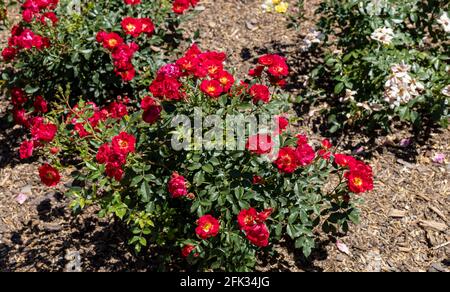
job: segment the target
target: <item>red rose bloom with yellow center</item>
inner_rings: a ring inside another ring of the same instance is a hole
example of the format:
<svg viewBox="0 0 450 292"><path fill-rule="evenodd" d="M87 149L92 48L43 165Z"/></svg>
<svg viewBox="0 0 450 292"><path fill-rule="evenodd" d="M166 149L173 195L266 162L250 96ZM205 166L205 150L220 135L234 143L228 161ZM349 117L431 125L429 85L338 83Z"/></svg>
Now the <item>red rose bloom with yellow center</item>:
<svg viewBox="0 0 450 292"><path fill-rule="evenodd" d="M285 147L280 149L277 160L274 162L279 171L283 173L292 173L296 171L299 165L296 156L296 150L293 148L289 147Z"/></svg>
<svg viewBox="0 0 450 292"><path fill-rule="evenodd" d="M210 215L205 215L198 219L197 223L197 227L195 230L196 234L202 239L208 239L208 238L217 236L218 233L220 228L220 224L218 220L212 216Z"/></svg>
<svg viewBox="0 0 450 292"><path fill-rule="evenodd" d="M216 98L220 96L223 92L222 86L221 85L218 81L214 80L203 80L200 86L201 91L210 96L211 97Z"/></svg>
<svg viewBox="0 0 450 292"><path fill-rule="evenodd" d="M135 152L135 146L136 140L134 136L124 132L121 132L120 134L112 139L112 148L114 152L120 153L124 155Z"/></svg>

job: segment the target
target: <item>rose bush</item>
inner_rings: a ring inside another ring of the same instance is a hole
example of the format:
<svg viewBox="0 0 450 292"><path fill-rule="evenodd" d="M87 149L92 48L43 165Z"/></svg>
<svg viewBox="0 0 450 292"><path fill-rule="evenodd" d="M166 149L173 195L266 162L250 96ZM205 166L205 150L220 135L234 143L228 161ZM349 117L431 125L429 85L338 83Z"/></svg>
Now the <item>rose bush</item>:
<svg viewBox="0 0 450 292"><path fill-rule="evenodd" d="M93 203L100 206L99 217L113 216L123 221L130 229L130 243L138 253L149 248L157 248L162 261L168 265L184 259L196 270L248 271L254 269L258 254L272 250L273 245L281 240L292 240L305 255L309 255L320 232L330 233L347 232L350 222L357 222L359 215L357 205L360 200L358 195L373 188L373 176L371 167L352 157L334 152L332 144L327 139L316 146L290 125L287 113L290 108L289 99L281 90L289 69L284 58L276 55L267 55L260 58L249 82L238 82L224 67L225 55L217 52L202 52L195 44L176 62L162 66L146 90L138 92L139 104L131 99L114 100L109 104L99 105L81 98L76 106L70 106L68 93L61 91L55 97L60 100L45 117L33 122L30 140L24 142L23 151L28 157L32 151L42 153L48 160L38 171L43 183L53 187L60 179L59 171L70 165L77 167L72 173L74 181L68 193L73 199L72 207L76 212ZM239 126L240 121L257 121L261 127Z"/></svg>
<svg viewBox="0 0 450 292"><path fill-rule="evenodd" d="M306 94L311 102L321 105L326 116L331 133L346 127L359 127L366 130L372 130L378 128L388 129L396 123L401 122L413 125L415 129L420 129L422 124L439 122L444 126L448 125L449 117L449 102L450 68L448 61L450 56L449 45L450 22L449 18L449 3L445 1L364 1L348 0L342 1L328 0L323 2L319 11L323 15L319 23L325 39L325 44L329 47L323 63L311 73L311 79L315 90Z"/></svg>
<svg viewBox="0 0 450 292"><path fill-rule="evenodd" d="M1 72L2 88L6 92L6 96L12 99L12 116L20 119L38 113L45 113L60 88L70 88L70 105L76 104L79 95L102 106L111 96L133 96L148 85L157 69L169 59L180 40L181 34L178 25L185 17L183 13L196 5L198 1L170 1L166 0L154 1L140 1L118 0L109 1L35 0L19 1L21 16L20 22L13 25L5 20L5 24L10 30L7 47L2 50L2 59L8 66Z"/></svg>

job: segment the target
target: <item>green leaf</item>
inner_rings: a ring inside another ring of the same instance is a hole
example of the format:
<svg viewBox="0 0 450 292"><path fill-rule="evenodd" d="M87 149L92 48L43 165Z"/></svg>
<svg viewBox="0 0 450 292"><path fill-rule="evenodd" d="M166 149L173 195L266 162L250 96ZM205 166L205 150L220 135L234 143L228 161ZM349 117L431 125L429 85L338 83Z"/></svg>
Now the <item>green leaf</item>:
<svg viewBox="0 0 450 292"><path fill-rule="evenodd" d="M341 82L337 84L336 85L334 89L334 93L336 94L340 94L343 91L344 87L345 86L343 82Z"/></svg>
<svg viewBox="0 0 450 292"><path fill-rule="evenodd" d="M134 187L138 185L143 179L144 177L140 175L136 175L138 176L135 176L132 180L130 184L130 187Z"/></svg>
<svg viewBox="0 0 450 292"><path fill-rule="evenodd" d="M85 163L88 169L95 171L99 170L98 169L97 166L87 161Z"/></svg>
<svg viewBox="0 0 450 292"><path fill-rule="evenodd" d="M360 211L358 209L354 209L348 214L348 218L355 224L359 224L360 222Z"/></svg>
<svg viewBox="0 0 450 292"><path fill-rule="evenodd" d="M114 213L115 211L115 215L122 220L126 214L127 212L127 208L122 206L118 206L120 207L116 207Z"/></svg>
<svg viewBox="0 0 450 292"><path fill-rule="evenodd" d="M289 216L288 219L288 223L290 224L294 223L297 219L299 214L299 212L295 211L296 212L292 212Z"/></svg>
<svg viewBox="0 0 450 292"><path fill-rule="evenodd" d="M151 192L149 184L145 181L141 184L140 193L141 197L141 201L145 203L150 201Z"/></svg>
<svg viewBox="0 0 450 292"><path fill-rule="evenodd" d="M37 86L34 87L28 84L28 85L25 86L25 92L29 94L33 94L37 92L37 90L38 92L40 88L41 87Z"/></svg>
<svg viewBox="0 0 450 292"><path fill-rule="evenodd" d="M302 249L302 251L305 257L309 257L315 245L314 239L309 237L304 236L299 238L295 241L295 247L298 249Z"/></svg>
<svg viewBox="0 0 450 292"><path fill-rule="evenodd" d="M209 173L213 173L214 171L214 167L210 164L206 164L202 166L202 168L205 172Z"/></svg>

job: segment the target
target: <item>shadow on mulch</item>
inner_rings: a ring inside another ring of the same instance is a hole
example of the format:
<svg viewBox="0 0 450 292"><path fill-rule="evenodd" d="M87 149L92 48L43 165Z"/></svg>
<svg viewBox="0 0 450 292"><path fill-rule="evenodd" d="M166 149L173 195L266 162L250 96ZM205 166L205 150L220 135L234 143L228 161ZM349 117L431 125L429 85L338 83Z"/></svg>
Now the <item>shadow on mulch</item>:
<svg viewBox="0 0 450 292"><path fill-rule="evenodd" d="M291 240L287 240L280 245L282 249L281 252L276 251L273 255L263 254L259 257L261 262L259 269L262 269L267 272L292 272L293 268L299 271L310 272L323 272L323 268L319 267L314 263L327 260L328 254L326 247L330 242L330 240L325 240L319 241L309 257L305 257L303 253L298 249L295 248L294 244ZM288 256L284 253L289 253L293 255L292 260L287 260Z"/></svg>
<svg viewBox="0 0 450 292"><path fill-rule="evenodd" d="M7 116L2 116L0 119L0 169L9 166L14 166L19 164L17 150L21 143L26 132L24 128L16 128L14 129L12 124L8 121ZM27 161L30 162L30 160Z"/></svg>
<svg viewBox="0 0 450 292"><path fill-rule="evenodd" d="M185 264L176 262L172 265L164 268L162 264L163 255L168 253L152 248L144 251L139 255L135 253L132 247L127 244L130 235L129 230L124 223L111 219L99 219L92 208L87 209L77 216L72 216L67 207L68 200L60 193L52 193L35 202L37 216L24 225L20 230L7 234L3 234L6 243L0 244L0 271L8 272L23 271L49 272L76 271L92 272L101 271L113 272L174 270L186 270Z"/></svg>
<svg viewBox="0 0 450 292"><path fill-rule="evenodd" d="M99 271L118 272L175 271L194 271L195 267L191 267L184 260L179 257L169 266L163 264L165 255L174 253L172 251L150 248L138 255L133 250L127 243L129 236L129 231L123 223L112 219L108 221L97 219L94 210L89 209L74 218L67 209L67 201L61 193L52 193L36 202L37 217L26 224L19 230L9 234L7 243L0 244L0 271L6 272L25 271L48 272L78 271L91 272ZM292 271L292 262L288 262L283 254L286 250L294 255L294 264L298 270L316 272L323 270L314 265L315 261L325 260L328 256L325 247L330 241L324 241L319 243L317 247L309 258L305 258L300 252L294 249L293 243L289 242L283 243L283 252L267 257L261 257L264 259L263 268L272 271Z"/></svg>

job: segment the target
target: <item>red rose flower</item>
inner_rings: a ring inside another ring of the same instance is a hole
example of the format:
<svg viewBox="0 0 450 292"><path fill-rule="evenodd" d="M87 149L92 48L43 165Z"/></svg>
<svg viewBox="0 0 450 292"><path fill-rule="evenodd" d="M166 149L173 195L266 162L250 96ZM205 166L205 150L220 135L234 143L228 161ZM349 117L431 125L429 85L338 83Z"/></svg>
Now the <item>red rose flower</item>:
<svg viewBox="0 0 450 292"><path fill-rule="evenodd" d="M233 85L235 81L234 77L228 72L223 70L216 75L216 79L219 81L223 88L225 92L228 92L231 88Z"/></svg>
<svg viewBox="0 0 450 292"><path fill-rule="evenodd" d="M252 184L255 185L259 185L264 183L264 179L260 176L256 175L254 176L253 176L252 180Z"/></svg>
<svg viewBox="0 0 450 292"><path fill-rule="evenodd" d="M174 13L178 14L182 14L187 10L189 9L190 5L190 1L188 0L174 0L172 9Z"/></svg>
<svg viewBox="0 0 450 292"><path fill-rule="evenodd" d="M33 153L34 147L34 142L32 141L23 141L21 144L19 149L20 159L27 159L31 157Z"/></svg>
<svg viewBox="0 0 450 292"><path fill-rule="evenodd" d="M267 134L258 134L256 135L250 136L246 144L246 149L255 154L261 155L266 154L271 152L274 145L273 141L271 136Z"/></svg>
<svg viewBox="0 0 450 292"><path fill-rule="evenodd" d="M247 209L249 210L242 210L238 215L238 223L240 227L241 230L245 230L255 225L256 223L257 216L257 212L256 209L252 208Z"/></svg>
<svg viewBox="0 0 450 292"><path fill-rule="evenodd" d="M146 96L141 102L141 107L144 111L142 117L144 121L150 124L152 124L156 122L160 118L162 110L162 106L158 105L154 99L148 96Z"/></svg>
<svg viewBox="0 0 450 292"><path fill-rule="evenodd" d="M267 54L262 56L258 59L258 63L264 66L270 66L274 64L275 60L278 56L276 55L271 54Z"/></svg>
<svg viewBox="0 0 450 292"><path fill-rule="evenodd" d="M85 123L77 123L74 125L74 129L76 133L77 133L80 138L84 138L90 135L90 133L86 130L85 125Z"/></svg>
<svg viewBox="0 0 450 292"><path fill-rule="evenodd" d="M167 64L163 66L158 70L158 76L163 77L174 78L176 79L182 76L182 73L180 67L176 64Z"/></svg>
<svg viewBox="0 0 450 292"><path fill-rule="evenodd" d="M305 144L307 144L309 140L308 141L308 137L302 134L298 134L296 135L297 141L297 145L299 146Z"/></svg>
<svg viewBox="0 0 450 292"><path fill-rule="evenodd" d="M261 223L266 221L270 216L272 214L273 210L272 208L268 208L270 209L266 209L263 211L258 213L257 216L257 223Z"/></svg>
<svg viewBox="0 0 450 292"><path fill-rule="evenodd" d="M290 147L286 147L280 149L277 160L274 162L279 171L283 173L292 173L296 171L298 167L299 166L296 158L297 154L295 149Z"/></svg>
<svg viewBox="0 0 450 292"><path fill-rule="evenodd" d="M194 72L195 68L197 67L198 61L195 57L182 57L176 61L176 64L183 70L190 74Z"/></svg>
<svg viewBox="0 0 450 292"><path fill-rule="evenodd" d="M328 151L324 149L322 149L317 152L320 157L326 160L329 160L331 157L331 152Z"/></svg>
<svg viewBox="0 0 450 292"><path fill-rule="evenodd" d="M31 130L31 134L34 140L38 140L42 142L49 142L53 141L57 131L57 126L51 123L47 124L40 122L39 122L34 125L33 126Z"/></svg>
<svg viewBox="0 0 450 292"><path fill-rule="evenodd" d="M124 3L128 5L137 5L141 3L141 0L124 0Z"/></svg>
<svg viewBox="0 0 450 292"><path fill-rule="evenodd" d="M56 154L61 150L57 147L51 147L49 150L51 154L55 155Z"/></svg>
<svg viewBox="0 0 450 292"><path fill-rule="evenodd" d="M116 71L116 74L121 77L124 82L128 82L134 79L136 72L134 68L131 68L131 69L124 71Z"/></svg>
<svg viewBox="0 0 450 292"><path fill-rule="evenodd" d="M257 212L255 208L250 208L246 210L241 210L241 211L238 215L238 223L240 227L240 229L245 231L247 229L252 227L257 224L264 223L272 213L273 209L267 209L261 212Z"/></svg>
<svg viewBox="0 0 450 292"><path fill-rule="evenodd" d="M162 75L158 75L156 79L152 83L149 88L150 91L153 95L156 98L172 100L181 100L183 97L180 91L182 85L176 78L168 77Z"/></svg>
<svg viewBox="0 0 450 292"><path fill-rule="evenodd" d="M258 66L254 68L249 70L248 74L250 75L248 76L257 77L261 77L262 74L265 68L264 66Z"/></svg>
<svg viewBox="0 0 450 292"><path fill-rule="evenodd" d="M111 149L109 145L110 144L103 144L98 150L97 154L96 155L96 159L100 164L104 164L108 161L111 154Z"/></svg>
<svg viewBox="0 0 450 292"><path fill-rule="evenodd" d="M245 230L246 236L249 241L256 246L260 247L264 247L268 246L269 242L269 235L270 237L269 231L265 223L260 223L258 224L257 224L252 227Z"/></svg>
<svg viewBox="0 0 450 292"><path fill-rule="evenodd" d="M122 20L121 24L122 28L126 34L128 34L134 37L138 37L142 32L142 24L140 20L140 19L130 17L126 17Z"/></svg>
<svg viewBox="0 0 450 292"><path fill-rule="evenodd" d="M243 210L239 213L238 218L238 223L241 230L245 232L247 239L253 244L259 247L264 247L268 245L269 231L265 223L264 223L271 214L273 209L267 209L262 212L257 212L254 208L250 208L247 210Z"/></svg>
<svg viewBox="0 0 450 292"><path fill-rule="evenodd" d="M260 101L264 101L262 102L267 103L269 102L271 98L269 90L267 86L259 84L255 84L249 89L249 93L252 97L255 104L259 102Z"/></svg>
<svg viewBox="0 0 450 292"><path fill-rule="evenodd" d="M126 155L129 153L131 153L135 152L135 148L136 140L134 136L129 134L125 132L121 132L118 136L115 136L112 140L112 148L114 152L119 153Z"/></svg>
<svg viewBox="0 0 450 292"><path fill-rule="evenodd" d="M15 48L9 47L5 47L7 48L4 48L1 54L2 54L2 57L6 63L7 62L12 61L15 57L17 53L17 50Z"/></svg>
<svg viewBox="0 0 450 292"><path fill-rule="evenodd" d="M109 156L107 160L107 163L110 164L120 167L126 164L126 155L123 154L118 152L111 151Z"/></svg>
<svg viewBox="0 0 450 292"><path fill-rule="evenodd" d="M156 101L152 98L149 96L145 96L142 100L140 106L141 104L141 107L144 111L149 109L151 107L156 104Z"/></svg>
<svg viewBox="0 0 450 292"><path fill-rule="evenodd" d="M354 157L342 154L335 154L334 157L334 161L338 166L343 167L347 167L351 164L352 164L356 163L356 159Z"/></svg>
<svg viewBox="0 0 450 292"><path fill-rule="evenodd" d="M35 112L44 113L46 113L48 110L48 106L46 100L41 96L36 96L33 106L34 106Z"/></svg>
<svg viewBox="0 0 450 292"><path fill-rule="evenodd" d="M97 31L96 37L96 41L100 43L103 42L103 41L105 38L107 34L105 31L99 31L98 33Z"/></svg>
<svg viewBox="0 0 450 292"><path fill-rule="evenodd" d="M269 67L268 72L271 75L276 78L281 78L286 77L289 73L289 68L285 62L284 61L282 62L276 62L272 65Z"/></svg>
<svg viewBox="0 0 450 292"><path fill-rule="evenodd" d="M196 248L196 247L190 244L186 244L188 245L185 245L182 249L181 253L184 258L187 258ZM194 257L198 257L199 255L198 253L194 253Z"/></svg>
<svg viewBox="0 0 450 292"><path fill-rule="evenodd" d="M155 28L154 24L150 18L142 18L140 19L142 32L147 34L149 36L153 35Z"/></svg>
<svg viewBox="0 0 450 292"><path fill-rule="evenodd" d="M282 116L279 116L275 118L276 128L275 133L273 134L277 135L282 133L288 128L289 124L289 122L287 118Z"/></svg>
<svg viewBox="0 0 450 292"><path fill-rule="evenodd" d="M51 22L52 25L56 25L57 24L59 20L55 13L53 12L46 12L41 16L40 21L42 24L46 24L47 22L47 20Z"/></svg>
<svg viewBox="0 0 450 292"><path fill-rule="evenodd" d="M218 234L220 227L219 221L212 216L210 215L205 215L198 219L197 223L197 227L195 230L196 233L200 238L205 240L211 237L214 237Z"/></svg>
<svg viewBox="0 0 450 292"><path fill-rule="evenodd" d="M24 126L28 128L29 126L29 122L28 118L24 109L14 109L13 112L13 117L16 124Z"/></svg>
<svg viewBox="0 0 450 292"><path fill-rule="evenodd" d="M371 167L367 165L360 161L355 160L349 164L350 170L344 174L347 179L349 190L354 193L363 193L368 191L373 190L373 175Z"/></svg>
<svg viewBox="0 0 450 292"><path fill-rule="evenodd" d="M57 185L60 181L60 175L57 169L56 169L48 164L43 164L39 169L39 175L41 179L42 182L46 185L50 187L53 187Z"/></svg>
<svg viewBox="0 0 450 292"><path fill-rule="evenodd" d="M323 149L327 150L331 149L333 145L332 144L330 141L331 140L325 139L322 141L322 145Z"/></svg>
<svg viewBox="0 0 450 292"><path fill-rule="evenodd" d="M116 33L112 32L110 33L106 33L101 36L102 45L107 49L112 50L117 47L124 43L123 39Z"/></svg>
<svg viewBox="0 0 450 292"><path fill-rule="evenodd" d="M258 63L263 66L268 67L267 71L271 78L270 77L272 84L280 85L281 86L285 84L285 80L281 80L289 74L289 68L284 57L277 55L272 54L268 54L263 56L259 58ZM264 68L258 67L251 75L257 76L261 76L263 69Z"/></svg>
<svg viewBox="0 0 450 292"><path fill-rule="evenodd" d="M14 106L19 107L26 103L28 100L28 99L24 92L21 88L15 87L10 90L11 97L11 101Z"/></svg>
<svg viewBox="0 0 450 292"><path fill-rule="evenodd" d="M203 80L200 86L201 91L210 96L211 97L216 98L220 96L223 93L223 89L220 83L216 80Z"/></svg>
<svg viewBox="0 0 450 292"><path fill-rule="evenodd" d="M176 172L175 171L172 175L170 180L168 184L168 188L169 192L172 196L172 198L177 198L185 196L187 196L188 192L186 182L184 177L180 175Z"/></svg>
<svg viewBox="0 0 450 292"><path fill-rule="evenodd" d="M297 146L296 151L296 157L297 161L300 166L306 166L311 164L314 160L316 155L314 150L310 145L306 143L307 144L301 144Z"/></svg>
<svg viewBox="0 0 450 292"><path fill-rule="evenodd" d="M128 115L127 106L120 102L112 102L107 108L107 110L109 114L110 117L114 119L121 119L125 116Z"/></svg>
<svg viewBox="0 0 450 292"><path fill-rule="evenodd" d="M122 168L112 163L108 163L106 166L105 173L106 171L107 176L114 179L119 182L121 181L124 175L124 172Z"/></svg>
<svg viewBox="0 0 450 292"><path fill-rule="evenodd" d="M30 23L33 19L35 15L35 13L30 9L24 9L22 12L22 18L24 22Z"/></svg>
<svg viewBox="0 0 450 292"><path fill-rule="evenodd" d="M223 71L223 65L220 61L207 59L206 61L202 63L202 67L205 68L209 76L215 78L217 75L218 74Z"/></svg>

